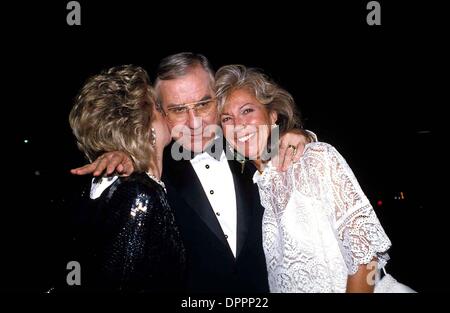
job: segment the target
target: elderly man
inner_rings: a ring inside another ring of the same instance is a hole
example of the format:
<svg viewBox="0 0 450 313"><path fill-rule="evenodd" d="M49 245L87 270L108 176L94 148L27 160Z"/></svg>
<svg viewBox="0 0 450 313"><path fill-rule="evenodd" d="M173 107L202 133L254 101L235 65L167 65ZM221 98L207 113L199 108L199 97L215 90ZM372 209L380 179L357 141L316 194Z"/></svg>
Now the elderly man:
<svg viewBox="0 0 450 313"><path fill-rule="evenodd" d="M261 205L257 187L251 182L255 169L249 164L243 164L235 160L227 160L222 137L217 136L217 132L211 131L218 128L217 111L214 88L214 73L207 59L202 55L191 53L179 53L165 58L160 63L155 84L157 100L161 110L164 114L174 141L164 152L162 181L166 184L169 202L174 211L187 254L187 292L268 292L267 270L262 244L262 221L263 209ZM117 172L127 175L133 173L133 163L126 154L118 151L107 153L91 164L72 170L72 173L81 175L91 173L95 176ZM281 170L300 158L309 137L299 132L282 135L277 162ZM189 159L174 157L174 153L181 150L189 153Z"/></svg>

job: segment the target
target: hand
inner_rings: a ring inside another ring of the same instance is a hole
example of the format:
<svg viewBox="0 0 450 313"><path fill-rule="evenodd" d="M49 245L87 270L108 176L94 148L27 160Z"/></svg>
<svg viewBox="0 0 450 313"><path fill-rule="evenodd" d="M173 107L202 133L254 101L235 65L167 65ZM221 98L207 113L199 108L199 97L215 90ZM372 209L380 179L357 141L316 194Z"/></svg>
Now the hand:
<svg viewBox="0 0 450 313"><path fill-rule="evenodd" d="M96 159L93 163L85 165L81 167L70 170L73 175L84 175L93 173L93 176L99 176L106 170L106 175L110 175L114 172L118 173L122 176L128 176L132 174L134 170L134 166L132 161L130 157L125 153L121 151L116 151L112 152L105 153Z"/></svg>
<svg viewBox="0 0 450 313"><path fill-rule="evenodd" d="M280 171L286 171L291 164L298 161L302 156L304 151L305 145L311 141L311 138L303 130L299 129L294 129L280 137L280 141L279 150L278 154L272 158L272 164Z"/></svg>
<svg viewBox="0 0 450 313"><path fill-rule="evenodd" d="M375 257L369 264L363 264L359 265L357 272L347 278L347 282L346 293L373 293L375 285L375 274L377 271L377 261Z"/></svg>

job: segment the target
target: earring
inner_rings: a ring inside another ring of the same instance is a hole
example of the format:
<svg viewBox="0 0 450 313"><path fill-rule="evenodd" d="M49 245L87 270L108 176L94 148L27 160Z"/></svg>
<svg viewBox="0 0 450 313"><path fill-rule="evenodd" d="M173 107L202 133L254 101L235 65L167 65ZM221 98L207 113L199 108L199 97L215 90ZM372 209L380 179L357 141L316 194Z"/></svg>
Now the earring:
<svg viewBox="0 0 450 313"><path fill-rule="evenodd" d="M154 128L151 128L151 144L154 148L156 144L156 133Z"/></svg>
<svg viewBox="0 0 450 313"><path fill-rule="evenodd" d="M272 124L271 127L273 129L277 127L278 125L276 124Z"/></svg>

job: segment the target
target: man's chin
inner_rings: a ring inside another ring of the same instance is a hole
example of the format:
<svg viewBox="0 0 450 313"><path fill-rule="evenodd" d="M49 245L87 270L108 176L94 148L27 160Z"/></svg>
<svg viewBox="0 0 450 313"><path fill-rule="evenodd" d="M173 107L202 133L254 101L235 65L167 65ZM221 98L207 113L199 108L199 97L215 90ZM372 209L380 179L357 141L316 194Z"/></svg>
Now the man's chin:
<svg viewBox="0 0 450 313"><path fill-rule="evenodd" d="M258 159L258 155L259 157L257 150L253 149L252 149L246 148L248 149L242 149L240 152L244 157L250 160L254 160Z"/></svg>

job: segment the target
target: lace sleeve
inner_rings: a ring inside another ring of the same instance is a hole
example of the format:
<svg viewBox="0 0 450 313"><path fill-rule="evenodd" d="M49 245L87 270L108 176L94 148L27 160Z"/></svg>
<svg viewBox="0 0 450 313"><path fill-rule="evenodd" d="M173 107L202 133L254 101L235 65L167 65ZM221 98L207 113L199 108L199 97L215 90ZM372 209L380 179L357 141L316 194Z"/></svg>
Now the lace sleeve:
<svg viewBox="0 0 450 313"><path fill-rule="evenodd" d="M386 252L391 245L391 243L379 221L368 199L363 192L355 176L345 160L334 147L328 145L328 160L330 177L330 184L334 208L335 226L337 230L337 235L341 242L341 249L350 275L355 274L360 264L369 264L375 257L378 261L379 267L384 267L389 257Z"/></svg>

